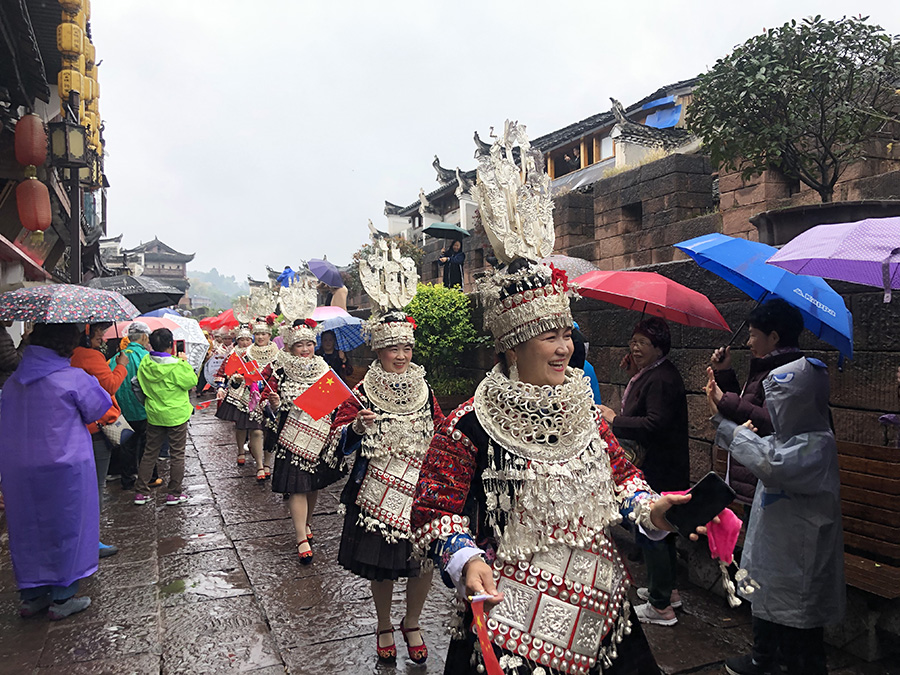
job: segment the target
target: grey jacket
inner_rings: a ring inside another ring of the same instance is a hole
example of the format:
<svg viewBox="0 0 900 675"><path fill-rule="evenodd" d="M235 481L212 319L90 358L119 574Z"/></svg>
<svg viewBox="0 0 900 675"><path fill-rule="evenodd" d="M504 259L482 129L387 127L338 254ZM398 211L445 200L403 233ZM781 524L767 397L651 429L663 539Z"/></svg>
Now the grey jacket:
<svg viewBox="0 0 900 675"><path fill-rule="evenodd" d="M773 435L762 438L748 429L718 416L717 445L725 448L759 479L747 532L741 564L761 587L745 598L751 601L754 616L782 625L798 628L812 628L840 622L845 610L845 592L839 468L836 444L829 420L829 381L826 365L814 359L802 358L772 370L764 381L765 401L774 429Z"/></svg>

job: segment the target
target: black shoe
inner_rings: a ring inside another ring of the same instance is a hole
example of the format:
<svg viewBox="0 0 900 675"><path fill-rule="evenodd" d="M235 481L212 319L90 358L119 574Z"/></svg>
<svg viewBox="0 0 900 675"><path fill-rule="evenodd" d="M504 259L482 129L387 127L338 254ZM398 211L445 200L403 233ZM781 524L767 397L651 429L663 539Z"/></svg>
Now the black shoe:
<svg viewBox="0 0 900 675"><path fill-rule="evenodd" d="M746 654L736 657L729 658L725 662L725 671L731 675L774 675L781 670L770 666L760 665L755 662L750 654Z"/></svg>
<svg viewBox="0 0 900 675"><path fill-rule="evenodd" d="M101 542L99 545L99 558L106 558L116 554L120 551L116 546L112 545L106 545Z"/></svg>

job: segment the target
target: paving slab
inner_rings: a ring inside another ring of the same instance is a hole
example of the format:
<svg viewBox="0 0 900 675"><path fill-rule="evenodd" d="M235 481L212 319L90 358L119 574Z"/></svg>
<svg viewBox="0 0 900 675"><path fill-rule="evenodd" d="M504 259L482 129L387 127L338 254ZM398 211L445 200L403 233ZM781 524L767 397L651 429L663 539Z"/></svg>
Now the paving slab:
<svg viewBox="0 0 900 675"><path fill-rule="evenodd" d="M100 561L98 573L82 582L80 594L92 597L90 609L54 624L43 615L25 621L17 616L18 600L4 524L0 514L0 672L33 675L219 673L380 675L441 673L449 639L452 594L436 575L420 623L431 654L425 667L413 664L407 657L401 634L397 630L398 658L396 666L378 665L375 656L375 614L369 582L344 571L337 563L343 517L339 512L340 482L321 492L311 520L314 562L306 567L297 560L294 531L286 503L267 484L257 484L253 464L237 467L232 425L217 420L209 410L196 414L190 423L184 489L190 500L181 506L165 506L165 490L154 490L149 504L135 507L132 492L122 490L117 482L107 483L101 521L101 540L119 546L120 554ZM732 611L720 597L689 585L683 570L678 580L684 603L676 627L644 626L649 642L664 673L723 673L723 659L748 648L751 616L746 607ZM863 664L844 653L831 651L829 657L832 675L900 675L893 664ZM394 586L394 623L399 624L405 599L405 580ZM636 585L645 585L646 575L641 563L628 563ZM626 534L617 533L617 542L626 553L635 546ZM159 462L160 474L167 479L168 462Z"/></svg>

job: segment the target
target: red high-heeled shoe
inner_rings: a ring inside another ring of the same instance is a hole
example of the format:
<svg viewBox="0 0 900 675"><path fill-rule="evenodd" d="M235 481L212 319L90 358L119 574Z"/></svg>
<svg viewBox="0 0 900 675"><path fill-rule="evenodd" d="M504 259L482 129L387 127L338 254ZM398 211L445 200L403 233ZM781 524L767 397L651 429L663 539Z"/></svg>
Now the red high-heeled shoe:
<svg viewBox="0 0 900 675"><path fill-rule="evenodd" d="M425 662L428 656L428 650L424 641L424 637L419 627L407 628L404 625L404 620L401 620L400 629L406 644L409 658L416 664L421 664ZM411 646L407 634L415 631L419 631L422 636L422 644L417 646Z"/></svg>
<svg viewBox="0 0 900 675"><path fill-rule="evenodd" d="M391 645L384 647L380 646L380 636L383 634L393 634L395 629L394 630L393 626L389 629L376 632L376 650L379 661L388 662L395 662L397 653L396 650L396 645L393 641Z"/></svg>
<svg viewBox="0 0 900 675"><path fill-rule="evenodd" d="M310 565L313 559L313 553L311 549L311 545L309 544L308 539L304 539L297 543L299 562L304 565ZM298 549L304 544L309 545L311 550L302 552Z"/></svg>

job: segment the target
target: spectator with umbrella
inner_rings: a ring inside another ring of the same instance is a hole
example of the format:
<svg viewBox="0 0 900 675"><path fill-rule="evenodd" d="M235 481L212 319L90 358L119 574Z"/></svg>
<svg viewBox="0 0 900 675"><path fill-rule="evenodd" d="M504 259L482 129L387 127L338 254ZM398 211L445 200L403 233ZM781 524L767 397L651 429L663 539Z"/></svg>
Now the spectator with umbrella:
<svg viewBox="0 0 900 675"><path fill-rule="evenodd" d="M337 348L337 343L334 331L328 330L320 334L321 347L316 350L315 354L322 357L325 362L345 381L353 373L353 367L349 363L346 355L344 351Z"/></svg>
<svg viewBox="0 0 900 675"><path fill-rule="evenodd" d="M622 397L621 415L604 405L599 406L602 415L625 450L635 456L633 463L641 469L650 487L659 494L684 490L690 487L688 410L684 382L677 368L667 357L672 342L668 324L659 317L648 317L635 325L629 345L630 352L623 360L623 366L632 376ZM637 530L635 537L644 553L648 575L648 586L637 590L638 597L647 602L634 608L640 622L669 626L678 623L674 609L681 606L681 599L676 586L677 559L675 534L670 534L659 540L652 540Z"/></svg>
<svg viewBox="0 0 900 675"><path fill-rule="evenodd" d="M94 452L100 507L104 502L104 488L113 455L113 449L101 427L116 421L122 413L115 396L116 392L122 385L127 375L128 356L121 352L117 355L115 368L111 371L101 350L104 343L103 336L106 329L110 327L110 323L96 323L87 325L79 340L79 345L74 349L71 359L71 366L80 368L97 379L99 383L112 398L112 405L104 416L88 425ZM100 557L107 557L118 552L117 547L100 542ZM119 472L117 455L115 470Z"/></svg>
<svg viewBox="0 0 900 675"><path fill-rule="evenodd" d="M783 300L775 298L752 310L747 319L750 334L747 343L752 356L745 384L741 387L733 367L730 347L722 347L713 352L707 372L708 376L707 391L710 399L724 418L740 424L750 421L761 436L770 436L774 431L768 409L765 404L765 391L763 384L771 371L803 357L799 347L799 336L803 329L803 318L799 310ZM729 454L727 474L726 478L742 503L751 504L755 493L758 478Z"/></svg>
<svg viewBox="0 0 900 675"><path fill-rule="evenodd" d="M136 317L138 310L120 295L73 285L58 285L20 289L0 295L0 320L20 320L37 322L18 368L5 384L0 417L0 470L2 474L11 556L22 603L18 612L23 616L32 616L48 608L51 621L85 610L91 603L88 597L75 598L79 581L97 571L99 532L99 503L92 445L86 425L103 417L113 401L96 379L68 363L80 336L78 324Z"/></svg>
<svg viewBox="0 0 900 675"><path fill-rule="evenodd" d="M324 259L310 259L308 263L309 270L319 281L319 291L324 294L321 304L340 307L346 310L348 292L340 272L332 263Z"/></svg>
<svg viewBox="0 0 900 675"><path fill-rule="evenodd" d="M74 597L81 579L94 574L98 567L99 515L96 472L91 437L86 426L103 417L113 402L96 378L68 364L81 332L75 324L36 324L18 368L5 384L0 415L0 462L12 561L21 598L20 615L27 618L49 608L49 619L57 620L88 608L90 597Z"/></svg>
<svg viewBox="0 0 900 675"><path fill-rule="evenodd" d="M135 380L140 363L149 355L150 345L149 337L151 332L150 326L145 321L134 321L128 325L125 345L121 353L127 358L126 368L127 374L123 383L116 392L116 399L126 420L135 432L121 447L120 454L121 486L125 490L133 490L146 443L147 416L144 404L134 391ZM157 487L163 483L158 476L156 466L150 487ZM115 370L119 357L109 361L110 367Z"/></svg>
<svg viewBox="0 0 900 675"><path fill-rule="evenodd" d="M452 241L449 250L443 247L438 261L443 268L443 283L446 288L455 287L462 288L463 284L463 266L465 259L465 254L462 250L462 241L457 239Z"/></svg>

